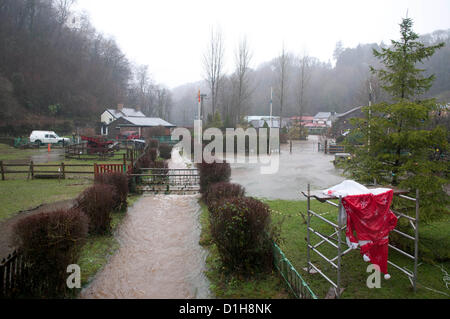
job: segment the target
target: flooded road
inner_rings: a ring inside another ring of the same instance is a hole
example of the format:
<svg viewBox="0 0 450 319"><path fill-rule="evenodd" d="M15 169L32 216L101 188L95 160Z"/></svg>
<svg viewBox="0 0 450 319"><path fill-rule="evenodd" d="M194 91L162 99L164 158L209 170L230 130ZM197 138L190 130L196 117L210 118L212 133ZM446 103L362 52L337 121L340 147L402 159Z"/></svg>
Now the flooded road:
<svg viewBox="0 0 450 319"><path fill-rule="evenodd" d="M209 284L204 274L206 253L198 244L201 230L198 221L200 210L197 201L198 197L193 195L188 196L170 195L152 195L142 197L130 210L119 229L118 238L120 245L119 251L113 256L105 267L96 277L89 287L82 291L81 298L112 298L127 299L131 298L164 299L209 298Z"/></svg>
<svg viewBox="0 0 450 319"><path fill-rule="evenodd" d="M293 151L290 155L289 148L289 144L282 144L278 172L272 175L262 175L260 172L260 164L231 164L232 170L231 181L240 184L245 187L248 195L262 198L273 199L300 200L305 199L299 192L307 189L307 184L311 183L311 189L325 189L340 183L345 179L341 174L341 170L335 169L333 163L334 155L326 155L322 152L318 152L318 136L311 135L307 141L293 141Z"/></svg>
<svg viewBox="0 0 450 319"><path fill-rule="evenodd" d="M207 253L199 244L201 229L199 221L201 209L198 203L199 195L143 195L128 211L126 216L118 230L117 238L120 244L120 248L101 272L99 272L91 284L81 292L80 298L137 299L175 299L210 298L209 283L204 273ZM173 164L171 161L169 168L180 168L184 163Z"/></svg>

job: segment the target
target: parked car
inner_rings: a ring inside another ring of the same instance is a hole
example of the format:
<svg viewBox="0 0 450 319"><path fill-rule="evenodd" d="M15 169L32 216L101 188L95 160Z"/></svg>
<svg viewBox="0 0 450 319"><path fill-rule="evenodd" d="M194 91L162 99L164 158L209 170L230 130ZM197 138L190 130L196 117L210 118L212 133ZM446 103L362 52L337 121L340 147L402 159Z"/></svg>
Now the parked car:
<svg viewBox="0 0 450 319"><path fill-rule="evenodd" d="M30 143L35 143L39 145L44 144L67 144L71 143L69 138L60 137L53 131L32 131L31 135L30 136Z"/></svg>
<svg viewBox="0 0 450 319"><path fill-rule="evenodd" d="M118 137L118 139L124 139L128 140L137 139L141 139L141 137L137 131L124 131L126 132L122 132Z"/></svg>

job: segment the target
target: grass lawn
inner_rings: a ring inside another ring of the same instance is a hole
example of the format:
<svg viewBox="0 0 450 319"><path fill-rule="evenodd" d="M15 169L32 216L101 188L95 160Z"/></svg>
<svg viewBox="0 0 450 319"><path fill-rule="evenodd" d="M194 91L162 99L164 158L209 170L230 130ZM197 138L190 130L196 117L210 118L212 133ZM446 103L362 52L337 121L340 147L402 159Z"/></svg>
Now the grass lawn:
<svg viewBox="0 0 450 319"><path fill-rule="evenodd" d="M432 263L429 259L421 260L418 269L418 287L417 292L413 293L411 284L404 274L391 266L388 267L392 278L387 281L381 278L381 289L369 289L366 285L366 280L369 275L366 271L367 265L357 249L342 258L342 286L346 288L341 298L373 299L442 298L450 298L450 289L446 287L444 270L450 273L450 263L448 257L445 261ZM331 285L322 277L318 274L311 275L306 273L303 269L306 265L306 256L307 252L306 245L306 221L307 201L264 200L274 212L272 218L275 223L283 220L282 229L283 242L279 245L298 272L302 275L318 298L324 298ZM448 216L442 220L431 224L419 226L420 238L426 238L426 244L429 249L448 254L449 244L448 236L450 229ZM313 200L311 209L318 213L325 214L328 219L337 220L337 209L329 205ZM311 252L312 262L325 272L331 279L336 280L336 271L328 265L315 253ZM399 265L412 271L413 267L412 260L390 250L389 259ZM331 227L315 218L311 218L311 226L316 230L326 234L332 233ZM336 257L336 250L327 244L330 249L321 249L327 257ZM316 236L312 235L315 244L319 241Z"/></svg>
<svg viewBox="0 0 450 319"><path fill-rule="evenodd" d="M202 228L200 243L209 253L206 262L208 270L206 274L210 282L210 289L216 298L235 299L279 299L292 298L292 295L287 291L284 283L275 270L270 274L264 275L250 279L245 279L230 275L228 276L223 273L221 263L217 249L211 238L208 215L208 211L207 206L200 202L202 209L202 213L200 217L200 221Z"/></svg>
<svg viewBox="0 0 450 319"><path fill-rule="evenodd" d="M57 180L27 179L28 173L18 174L6 174L6 181L0 180L0 217L0 222L16 214L20 211L27 210L38 206L42 204L46 204L64 200L74 199L85 189L93 184L93 166L89 167L80 167L66 168L67 171L73 171L92 172L92 174L66 174L66 179ZM40 154L44 150L28 149L23 150L14 148L4 144L0 144L0 159L6 162L23 163L28 163L32 155ZM122 151L111 161L104 161L65 159L64 164L87 164L89 165L105 163L109 164L114 163L122 163L121 157L124 151ZM58 167L35 167L35 175L40 171L58 171ZM29 167L8 167L9 170L20 171L27 171ZM61 162L50 162L49 164L61 165Z"/></svg>
<svg viewBox="0 0 450 319"><path fill-rule="evenodd" d="M39 149L21 149L15 148L5 144L0 144L0 160L7 161L28 160L31 156L39 153ZM42 150L44 148L41 148L41 152Z"/></svg>
<svg viewBox="0 0 450 319"><path fill-rule="evenodd" d="M76 198L81 192L93 183L88 180L69 180L64 180L14 180L0 181L0 222L16 214L20 211L31 209L43 204L72 199Z"/></svg>

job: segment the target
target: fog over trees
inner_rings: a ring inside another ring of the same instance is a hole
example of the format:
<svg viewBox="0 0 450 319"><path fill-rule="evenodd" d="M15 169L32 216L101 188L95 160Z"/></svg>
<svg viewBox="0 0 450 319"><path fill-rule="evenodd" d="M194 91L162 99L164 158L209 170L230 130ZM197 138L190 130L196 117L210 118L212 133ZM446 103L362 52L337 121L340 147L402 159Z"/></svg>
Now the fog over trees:
<svg viewBox="0 0 450 319"><path fill-rule="evenodd" d="M121 102L133 107L139 107L150 116L170 116L171 92L163 86L156 84L150 76L149 68L145 66L135 66L130 62L114 40L104 36L95 30L86 16L73 11L72 6L75 0L0 0L0 133L25 133L30 127L46 121L47 117L55 117L66 122L60 127L69 130L77 122L91 125L99 120L100 113L108 107L114 107Z"/></svg>
<svg viewBox="0 0 450 319"><path fill-rule="evenodd" d="M373 49L379 50L387 44L361 44L354 48L346 48L337 42L333 60L324 63L306 52L288 52L283 46L279 48L280 55L256 66L252 59L256 52L251 46L251 39L243 37L232 47L224 47L225 30L211 30L210 38L205 40L205 54L197 58L203 62L203 78L196 82L169 89L152 77L152 65L136 65L129 60L113 39L98 32L85 15L76 12L71 8L75 0L0 0L0 133L27 132L32 126L50 119L62 122L61 128L68 130L81 124L92 125L99 120L100 113L106 108L120 104L141 109L146 115L160 117L179 125L191 125L197 113L197 93L199 89L208 96L205 102L205 116L217 110L223 123L232 126L240 122L245 115L268 115L271 86L274 91L273 114L286 116L313 115L319 111L343 112L357 106L369 104L369 81L374 91L374 103L388 99L375 77L370 74L370 66L380 68L379 63L373 54ZM421 36L421 41L428 45L443 41L447 45L423 64L428 74L435 74L436 78L433 86L426 94L448 103L450 99L450 28ZM225 51L234 53L234 61L225 61ZM228 74L224 72L224 64L234 66Z"/></svg>
<svg viewBox="0 0 450 319"><path fill-rule="evenodd" d="M270 107L270 89L274 88L273 114L279 116L282 110L283 117L305 115L315 115L318 111L344 112L358 106L369 105L369 81L372 87L372 103L390 100L390 96L382 89L378 79L370 71L370 67L381 68L380 61L373 55L373 50L380 50L391 45L382 43L361 44L353 48L345 48L339 41L336 45L332 61L324 62L304 52L287 52L281 47L279 56L257 66L252 65L248 66L246 86L251 88L249 95L245 102L245 112L238 112L241 116L248 115L269 115ZM432 87L424 97L434 97L444 104L450 102L450 29L437 31L421 36L420 41L427 45L443 42L447 44L427 61L417 67L427 70L426 75L435 74L436 78ZM172 90L173 94L174 110L172 120L179 124L190 125L197 113L196 108L197 102L195 94L199 88L205 93L210 95L210 90L203 81L183 85ZM234 72L222 76L223 87L217 99L216 109L221 112L221 116L223 120L236 114L236 110L240 108L240 104L232 98L235 93L231 84L236 76ZM249 51L253 51L251 47L247 47ZM209 105L209 112L211 112L210 100Z"/></svg>

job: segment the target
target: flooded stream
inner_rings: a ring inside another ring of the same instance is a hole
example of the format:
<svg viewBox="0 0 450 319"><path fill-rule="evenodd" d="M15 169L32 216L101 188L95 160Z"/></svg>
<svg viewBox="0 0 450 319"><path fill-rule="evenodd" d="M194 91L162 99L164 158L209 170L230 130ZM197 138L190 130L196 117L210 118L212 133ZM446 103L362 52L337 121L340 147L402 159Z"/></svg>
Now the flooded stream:
<svg viewBox="0 0 450 319"><path fill-rule="evenodd" d="M209 283L204 273L207 253L199 244L201 229L199 221L201 209L198 203L199 195L143 195L128 211L126 216L118 230L117 238L120 244L119 250L110 260L103 270L98 274L90 285L82 291L81 298L136 299L175 299L210 298ZM181 162L176 163L170 162L169 168L182 168L186 165ZM180 155L174 152L172 156L176 157Z"/></svg>
<svg viewBox="0 0 450 319"><path fill-rule="evenodd" d="M126 217L119 229L118 238L120 245L119 250L95 279L81 294L81 298L113 298L126 299L131 298L164 299L209 298L209 284L204 274L205 266L206 252L199 246L200 228L198 220L200 212L197 195L184 196L174 195L144 195L128 212Z"/></svg>

